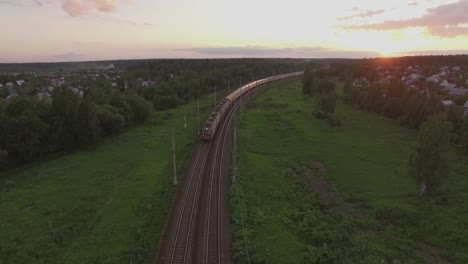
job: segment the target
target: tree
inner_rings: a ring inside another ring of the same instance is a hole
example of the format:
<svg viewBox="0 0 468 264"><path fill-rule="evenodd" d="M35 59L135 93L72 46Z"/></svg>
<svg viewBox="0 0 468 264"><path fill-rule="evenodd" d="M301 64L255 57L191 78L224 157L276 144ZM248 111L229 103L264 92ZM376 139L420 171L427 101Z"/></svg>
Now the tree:
<svg viewBox="0 0 468 264"><path fill-rule="evenodd" d="M308 66L305 71L302 80L302 93L305 95L309 95L313 93L315 89L315 79L314 74L315 76L313 69L309 66Z"/></svg>
<svg viewBox="0 0 468 264"><path fill-rule="evenodd" d="M35 159L45 151L42 149L48 126L44 121L40 119L37 112L33 101L25 98L21 98L10 103L7 107L6 112L6 116L2 122L4 127L3 132L3 145L8 155L8 163L14 165L20 164ZM26 106L20 110L18 105ZM29 101L29 105L24 105L23 103Z"/></svg>
<svg viewBox="0 0 468 264"><path fill-rule="evenodd" d="M5 151L1 149L0 150L0 170L6 169L8 166L8 153Z"/></svg>
<svg viewBox="0 0 468 264"><path fill-rule="evenodd" d="M124 116L126 126L131 126L133 123L133 112L132 108L125 99L125 95L124 97L121 93L114 93L114 94L111 99L110 104L112 106L116 107L121 115Z"/></svg>
<svg viewBox="0 0 468 264"><path fill-rule="evenodd" d="M106 105L98 106L98 110L97 113L100 125L101 134L104 136L107 136L118 133L125 125L125 118L119 113L118 109L112 106Z"/></svg>
<svg viewBox="0 0 468 264"><path fill-rule="evenodd" d="M50 127L49 140L51 151L64 150L70 150L74 148L78 145L78 123L77 121L78 107L80 103L80 97L70 90L63 87L61 87L54 90L52 94L52 103L49 120Z"/></svg>
<svg viewBox="0 0 468 264"><path fill-rule="evenodd" d="M432 116L421 126L416 147L410 157L409 161L410 167L409 172L410 176L414 177L419 182L421 196L427 192L432 192L436 187L441 173L442 165L441 151L448 140L448 137L450 129L450 123L446 120L446 116L442 114L437 114L439 115Z"/></svg>
<svg viewBox="0 0 468 264"><path fill-rule="evenodd" d="M463 114L463 108L457 105L452 105L447 108L447 114L448 120L451 124L452 126L452 130L451 141L456 142L454 143L459 143L461 138L462 129L464 121Z"/></svg>
<svg viewBox="0 0 468 264"><path fill-rule="evenodd" d="M138 123L138 122L142 122L146 121L150 114L152 109L152 107L151 103L147 101L142 97L138 95L133 95L129 96L126 96L125 99L128 104L131 108L133 113L133 120Z"/></svg>
<svg viewBox="0 0 468 264"><path fill-rule="evenodd" d="M97 105L93 103L90 99L84 99L80 104L78 110L78 137L80 145L86 145L91 144L97 142L100 138L100 133L101 133L99 120L98 115Z"/></svg>
<svg viewBox="0 0 468 264"><path fill-rule="evenodd" d="M468 153L468 115L465 115L463 120L463 124L461 128L461 132L460 141L462 145L463 149L465 153Z"/></svg>
<svg viewBox="0 0 468 264"><path fill-rule="evenodd" d="M322 94L320 97L319 103L320 111L321 112L325 115L328 115L334 113L336 104L336 94L333 92L327 92L329 93Z"/></svg>

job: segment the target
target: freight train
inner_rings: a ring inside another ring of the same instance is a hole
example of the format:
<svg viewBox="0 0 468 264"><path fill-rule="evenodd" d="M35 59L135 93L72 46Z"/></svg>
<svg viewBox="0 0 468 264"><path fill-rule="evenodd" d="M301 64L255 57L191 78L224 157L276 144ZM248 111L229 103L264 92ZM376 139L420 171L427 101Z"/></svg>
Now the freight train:
<svg viewBox="0 0 468 264"><path fill-rule="evenodd" d="M246 94L256 88L264 84L275 81L287 78L298 76L303 74L302 70L301 72L296 72L285 74L273 76L258 80L247 84L237 89L231 93L216 106L214 110L210 115L204 125L200 134L200 139L203 141L210 141L215 137L218 126L224 115L236 102Z"/></svg>

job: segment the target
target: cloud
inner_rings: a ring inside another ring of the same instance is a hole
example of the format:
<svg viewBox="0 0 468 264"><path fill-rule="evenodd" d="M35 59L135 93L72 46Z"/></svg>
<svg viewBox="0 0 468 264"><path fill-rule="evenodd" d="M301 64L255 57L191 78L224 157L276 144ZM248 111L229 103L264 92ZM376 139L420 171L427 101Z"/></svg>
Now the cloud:
<svg viewBox="0 0 468 264"><path fill-rule="evenodd" d="M412 2L407 5L409 6L417 6L420 4L417 2Z"/></svg>
<svg viewBox="0 0 468 264"><path fill-rule="evenodd" d="M177 49L174 51L193 52L209 57L274 57L309 58L353 58L378 57L377 53L370 52L337 50L320 47L306 47L284 48L268 48L260 46L242 46L238 47L200 47L184 49Z"/></svg>
<svg viewBox="0 0 468 264"><path fill-rule="evenodd" d="M386 10L380 9L382 10L370 10L357 14L345 17L339 18L337 19L342 20L348 20L356 18L366 18L371 17L382 13Z"/></svg>
<svg viewBox="0 0 468 264"><path fill-rule="evenodd" d="M68 61L77 60L84 57L84 55L83 54L79 54L72 51L70 51L68 52L63 54L53 55L52 57L61 61Z"/></svg>
<svg viewBox="0 0 468 264"><path fill-rule="evenodd" d="M400 56L401 55L453 55L468 54L468 49L466 50L447 50L443 51L439 50L433 50L419 51L415 51L401 52Z"/></svg>
<svg viewBox="0 0 468 264"><path fill-rule="evenodd" d="M23 7L32 6L42 6L45 4L50 4L50 2L51 0L17 0L0 0L0 5L6 5Z"/></svg>
<svg viewBox="0 0 468 264"><path fill-rule="evenodd" d="M343 28L352 29L387 30L393 30L411 27L426 27L431 34L446 37L453 37L468 34L468 27L465 26L468 24L468 0L461 0L454 3L443 5L433 8L427 9L427 14L421 17L405 20L389 20L381 23L349 26Z"/></svg>
<svg viewBox="0 0 468 264"><path fill-rule="evenodd" d="M112 12L116 10L116 0L62 0L62 9L70 15L74 17L77 16L89 15L96 11L105 12Z"/></svg>

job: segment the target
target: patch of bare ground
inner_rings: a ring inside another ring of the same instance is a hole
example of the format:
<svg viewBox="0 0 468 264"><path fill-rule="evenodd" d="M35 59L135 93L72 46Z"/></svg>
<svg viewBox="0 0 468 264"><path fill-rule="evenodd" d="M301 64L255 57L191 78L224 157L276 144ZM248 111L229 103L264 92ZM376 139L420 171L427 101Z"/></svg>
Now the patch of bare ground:
<svg viewBox="0 0 468 264"><path fill-rule="evenodd" d="M307 167L304 167L304 174L309 187L313 192L317 193L323 202L327 207L332 207L337 205L343 203L343 199L339 195L334 192L330 183L326 180L326 176L327 172L326 167L321 162L316 160L312 160L311 164L311 168Z"/></svg>
<svg viewBox="0 0 468 264"><path fill-rule="evenodd" d="M441 257L437 248L426 243L422 241L417 241L416 243L419 249L417 253L425 259L427 263L432 264L450 264L453 263Z"/></svg>

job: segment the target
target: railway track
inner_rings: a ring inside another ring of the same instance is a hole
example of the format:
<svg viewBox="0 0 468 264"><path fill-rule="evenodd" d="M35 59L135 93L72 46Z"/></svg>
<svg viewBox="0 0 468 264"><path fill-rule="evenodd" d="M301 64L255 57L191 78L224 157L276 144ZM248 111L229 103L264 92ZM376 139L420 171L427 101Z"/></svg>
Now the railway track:
<svg viewBox="0 0 468 264"><path fill-rule="evenodd" d="M233 118L241 102L240 100L227 114L223 120L221 128L216 138L211 142L199 143L193 157L187 176L183 182L179 194L181 198L174 208L179 208L173 211L171 224L161 246L167 250L161 249L160 258L155 263L185 264L194 263L231 263L230 247L225 245L230 240L225 229L229 227L229 218L227 212L227 193L230 181L229 174L230 149L232 144L232 135Z"/></svg>
<svg viewBox="0 0 468 264"><path fill-rule="evenodd" d="M227 110L224 116L220 121L216 137L211 141L198 143L187 173L178 190L176 203L173 208L165 233L160 243L160 251L154 263L186 264L193 263L213 264L211 263L233 263L230 253L231 236L229 231L228 192L230 184L229 170L232 152L234 116L241 103L255 90L249 90Z"/></svg>
<svg viewBox="0 0 468 264"><path fill-rule="evenodd" d="M237 105L231 109L223 123L222 128L215 143L214 152L214 159L210 171L209 190L207 202L207 210L205 218L204 241L203 254L204 258L202 263L208 264L215 263L224 263L231 262L225 253L226 251L223 246L224 236L227 232L223 229L224 225L222 220L229 220L224 218L222 205L227 204L227 189L224 187L229 185L229 164L225 163L231 159L225 157L230 155L232 131L233 119L238 106Z"/></svg>

